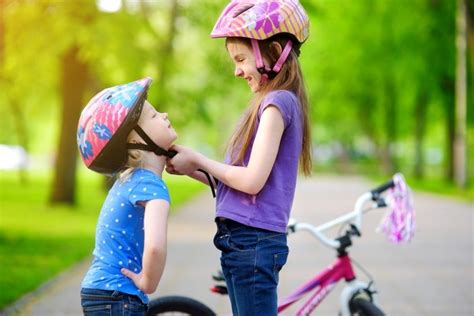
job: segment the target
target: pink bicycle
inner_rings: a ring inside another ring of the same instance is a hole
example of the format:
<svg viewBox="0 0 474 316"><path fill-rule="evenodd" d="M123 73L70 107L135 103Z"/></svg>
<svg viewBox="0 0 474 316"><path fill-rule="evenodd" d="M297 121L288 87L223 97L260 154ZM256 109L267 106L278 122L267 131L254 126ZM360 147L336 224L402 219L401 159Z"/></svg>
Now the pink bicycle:
<svg viewBox="0 0 474 316"><path fill-rule="evenodd" d="M299 307L295 316L310 315L327 296L339 281L343 280L347 283L340 295L340 315L359 315L372 316L385 315L378 306L377 293L373 280L368 283L357 280L348 250L352 246L354 237L361 237L360 231L363 214L374 209L389 207L389 211L381 223L379 229L387 235L392 242L410 241L413 236L415 220L410 191L401 174L396 174L390 181L360 196L355 203L354 210L331 221L318 226L291 220L288 226L288 233L306 231L324 244L336 250L337 257L334 263L319 273L313 278L294 291L278 304L278 313L282 312L305 296L309 295L305 302ZM215 314L212 310L203 304L187 297L175 296L158 298L150 303L148 315L156 315L168 312L203 316ZM342 235L334 239L328 237L324 232L332 227L348 223L348 227ZM228 289L223 285L217 285L210 289L215 293L226 294ZM224 280L221 274L213 277L218 281ZM385 196L381 194L388 190Z"/></svg>

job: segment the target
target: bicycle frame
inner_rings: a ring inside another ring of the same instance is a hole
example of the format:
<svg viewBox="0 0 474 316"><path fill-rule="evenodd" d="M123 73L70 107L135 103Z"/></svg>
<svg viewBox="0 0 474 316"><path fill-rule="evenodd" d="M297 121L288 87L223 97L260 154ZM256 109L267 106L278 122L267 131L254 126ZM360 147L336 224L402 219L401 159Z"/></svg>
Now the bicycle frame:
<svg viewBox="0 0 474 316"><path fill-rule="evenodd" d="M297 316L306 315L310 315L338 283L343 278L349 283L355 280L355 276L350 259L348 255L343 255L336 260L333 265L326 268L312 279L285 298L278 306L278 312L281 312L285 310L294 303L302 298L307 293L312 291L313 289L318 288L315 292L296 313Z"/></svg>
<svg viewBox="0 0 474 316"><path fill-rule="evenodd" d="M352 211L326 223L316 227L308 223L299 223L292 219L288 225L288 233L293 233L299 231L307 231L317 239L330 248L338 251L338 257L333 264L329 266L294 291L278 304L277 313L285 311L289 306L298 301L309 292L315 291L298 310L295 315L300 316L310 315L317 307L329 294L341 279L346 280L346 286L342 291L340 298L340 311L342 316L346 316L351 315L350 306L351 299L359 293L365 292L369 295L372 302L377 305L377 295L375 289L371 289L372 283L367 284L356 279L351 260L345 249L351 245L351 236L355 235L360 236L360 232L362 221L362 214L363 206L370 201L372 204L366 211L387 206L386 201L379 195L389 188L394 186L394 181L390 180L376 188L363 194L358 198ZM350 223L352 229L347 231L345 236L334 239L328 237L324 231L335 226L346 223ZM215 292L223 294L218 288Z"/></svg>
<svg viewBox="0 0 474 316"><path fill-rule="evenodd" d="M278 304L278 312L284 311L291 305L302 298L306 294L316 289L314 293L303 305L296 313L297 316L310 315L327 296L342 278L346 280L347 284L340 296L340 311L343 316L350 315L349 306L349 302L351 298L357 291L368 289L368 285L356 279L349 255L345 251L341 253L333 264L326 268L302 286L297 289ZM327 229L346 222L353 222L356 228L359 229L361 225L362 208L365 203L372 200L373 196L373 192L367 192L359 197L355 205L354 211L333 220L317 227L304 223L299 223L293 224L293 231L301 230L305 230L309 232L315 237L331 248L336 249L341 245L339 241L328 238L323 232ZM377 295L373 294L375 304ZM378 208L375 204L372 208Z"/></svg>

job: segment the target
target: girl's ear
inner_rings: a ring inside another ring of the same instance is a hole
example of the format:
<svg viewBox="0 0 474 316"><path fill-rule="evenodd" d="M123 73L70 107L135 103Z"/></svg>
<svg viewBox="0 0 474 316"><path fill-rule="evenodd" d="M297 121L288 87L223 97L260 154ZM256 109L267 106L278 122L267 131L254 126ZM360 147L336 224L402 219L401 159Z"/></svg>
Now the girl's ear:
<svg viewBox="0 0 474 316"><path fill-rule="evenodd" d="M272 59L274 59L274 61L278 60L279 56L280 56L283 50L283 49L280 43L276 41L274 41L270 43L269 48L270 54Z"/></svg>

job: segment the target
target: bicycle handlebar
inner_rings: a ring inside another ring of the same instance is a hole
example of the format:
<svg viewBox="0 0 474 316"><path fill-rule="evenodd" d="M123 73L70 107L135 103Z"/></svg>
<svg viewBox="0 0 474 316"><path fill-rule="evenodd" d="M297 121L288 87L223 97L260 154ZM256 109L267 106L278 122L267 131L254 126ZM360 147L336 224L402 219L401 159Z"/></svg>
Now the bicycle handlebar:
<svg viewBox="0 0 474 316"><path fill-rule="evenodd" d="M374 196L382 193L388 189L395 186L394 181L395 180L391 179L390 180L383 184L370 191Z"/></svg>
<svg viewBox="0 0 474 316"><path fill-rule="evenodd" d="M354 210L324 224L317 226L308 223L298 222L292 218L288 225L288 232L306 231L310 232L313 236L321 241L325 245L336 249L340 247L340 243L338 240L327 237L323 232L328 229L340 224L352 222L360 232L361 228L363 207L367 202L372 200L377 202L372 205L371 209L373 209L385 206L385 203L380 203L380 194L386 190L394 186L394 181L390 180L374 189L361 195L357 200L354 207Z"/></svg>

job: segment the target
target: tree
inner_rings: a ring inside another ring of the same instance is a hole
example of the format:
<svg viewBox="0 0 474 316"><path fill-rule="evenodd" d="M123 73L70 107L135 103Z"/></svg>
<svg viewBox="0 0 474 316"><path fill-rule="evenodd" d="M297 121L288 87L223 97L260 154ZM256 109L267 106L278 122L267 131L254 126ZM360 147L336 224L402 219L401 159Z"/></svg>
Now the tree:
<svg viewBox="0 0 474 316"><path fill-rule="evenodd" d="M79 56L79 49L76 45L67 50L62 58L61 73L61 87L62 111L60 130L60 137L56 155L54 179L52 185L52 191L50 199L50 203L62 203L75 204L75 181L77 153L76 132L77 124L83 105L83 101L89 75L88 65L81 60Z"/></svg>
<svg viewBox="0 0 474 316"><path fill-rule="evenodd" d="M467 83L466 56L466 5L465 0L457 0L456 21L456 103L455 131L454 150L454 167L455 181L458 186L465 189L466 183L466 119L467 95L466 87Z"/></svg>

